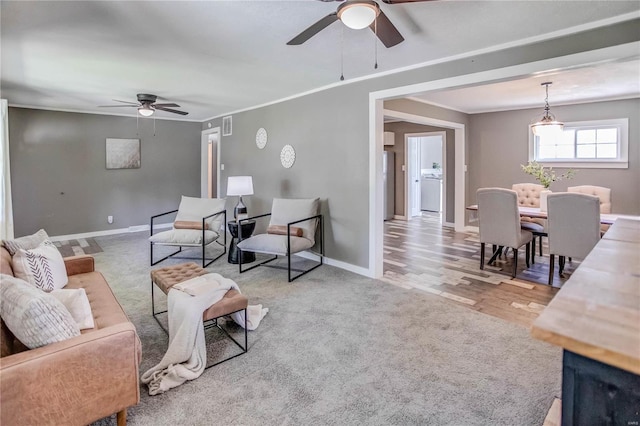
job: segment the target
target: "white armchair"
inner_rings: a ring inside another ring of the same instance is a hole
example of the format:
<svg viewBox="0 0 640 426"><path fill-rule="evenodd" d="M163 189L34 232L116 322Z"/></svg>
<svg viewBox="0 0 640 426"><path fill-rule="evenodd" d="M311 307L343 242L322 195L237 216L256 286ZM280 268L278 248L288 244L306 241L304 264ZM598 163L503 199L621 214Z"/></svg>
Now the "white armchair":
<svg viewBox="0 0 640 426"><path fill-rule="evenodd" d="M239 250L239 272L243 273L261 265L279 267L267 264L281 256L287 256L288 281L290 282L322 265L324 253L323 234L323 218L319 211L319 198L314 199L273 199L271 213L264 214L241 220L241 222L270 216L270 221L267 233L255 235L245 239L239 234L239 242L237 246ZM294 270L301 273L292 278L291 255L307 250L311 250L316 244L316 231L319 224L319 252L314 253L319 256L319 263L306 270ZM243 251L274 255L262 262L242 270ZM242 226L238 226L239 232Z"/></svg>
<svg viewBox="0 0 640 426"><path fill-rule="evenodd" d="M193 257L177 257L176 255L181 252L183 247L200 247L202 251L201 256L203 269L226 253L226 232L224 228L226 221L226 199L210 198L199 198L182 196L178 209L159 214L151 217L150 232L150 261L152 266L171 257L193 259ZM159 218L177 212L175 219L171 230L154 233L155 228L154 223ZM178 247L178 250L154 262L154 246L169 246ZM207 246L215 242L223 248L223 252L214 258L207 258L206 253ZM221 235L223 239L223 244L218 241Z"/></svg>

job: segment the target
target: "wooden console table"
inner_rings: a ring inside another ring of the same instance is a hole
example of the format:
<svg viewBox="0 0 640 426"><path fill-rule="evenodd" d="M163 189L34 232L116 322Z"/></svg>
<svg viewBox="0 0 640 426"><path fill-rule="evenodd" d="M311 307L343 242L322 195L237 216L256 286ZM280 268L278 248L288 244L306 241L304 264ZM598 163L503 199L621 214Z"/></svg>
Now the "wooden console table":
<svg viewBox="0 0 640 426"><path fill-rule="evenodd" d="M596 425L640 425L640 220L618 219L598 243L533 324L531 332L533 336L563 348L562 426L591 424Z"/></svg>

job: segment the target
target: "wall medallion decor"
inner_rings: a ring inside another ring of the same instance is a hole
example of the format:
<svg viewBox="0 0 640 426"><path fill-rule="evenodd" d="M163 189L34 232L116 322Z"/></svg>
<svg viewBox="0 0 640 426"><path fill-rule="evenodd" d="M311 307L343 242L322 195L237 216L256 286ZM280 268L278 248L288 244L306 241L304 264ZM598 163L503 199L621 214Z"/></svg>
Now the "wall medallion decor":
<svg viewBox="0 0 640 426"><path fill-rule="evenodd" d="M290 145L285 145L282 149L280 156L282 166L285 168L291 168L293 165L295 161L295 152L294 148Z"/></svg>
<svg viewBox="0 0 640 426"><path fill-rule="evenodd" d="M266 146L268 138L267 131L263 128L259 128L256 134L256 144L259 149L263 149Z"/></svg>
<svg viewBox="0 0 640 426"><path fill-rule="evenodd" d="M126 139L106 138L106 169L126 169L141 168L140 139Z"/></svg>

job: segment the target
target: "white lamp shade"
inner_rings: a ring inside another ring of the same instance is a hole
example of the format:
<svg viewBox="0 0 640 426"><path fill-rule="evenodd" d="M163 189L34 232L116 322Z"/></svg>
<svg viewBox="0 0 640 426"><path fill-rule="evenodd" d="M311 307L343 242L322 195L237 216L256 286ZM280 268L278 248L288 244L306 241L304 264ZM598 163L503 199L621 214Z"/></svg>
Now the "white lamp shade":
<svg viewBox="0 0 640 426"><path fill-rule="evenodd" d="M252 180L252 176L229 176L228 179L227 189L226 196L234 196L253 195L254 193Z"/></svg>
<svg viewBox="0 0 640 426"><path fill-rule="evenodd" d="M143 106L138 108L138 111L142 116L147 117L153 115L154 111L155 110L150 107L146 106Z"/></svg>
<svg viewBox="0 0 640 426"><path fill-rule="evenodd" d="M377 9L374 5L366 3L358 3L356 4L346 4L338 10L338 18L348 27L354 29L362 29L368 27L375 19L378 13Z"/></svg>

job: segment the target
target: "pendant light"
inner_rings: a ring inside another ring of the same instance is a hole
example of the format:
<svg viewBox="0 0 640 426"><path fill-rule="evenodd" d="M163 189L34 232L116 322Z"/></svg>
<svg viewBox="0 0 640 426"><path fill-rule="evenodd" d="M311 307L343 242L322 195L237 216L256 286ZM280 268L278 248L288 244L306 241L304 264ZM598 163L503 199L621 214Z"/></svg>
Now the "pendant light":
<svg viewBox="0 0 640 426"><path fill-rule="evenodd" d="M556 120L554 115L549 112L550 109L548 101L548 89L552 82L544 82L540 85L545 86L546 94L545 101L544 116L539 120L531 125L532 130L534 135L539 136L558 134L563 130L564 123L560 122Z"/></svg>

